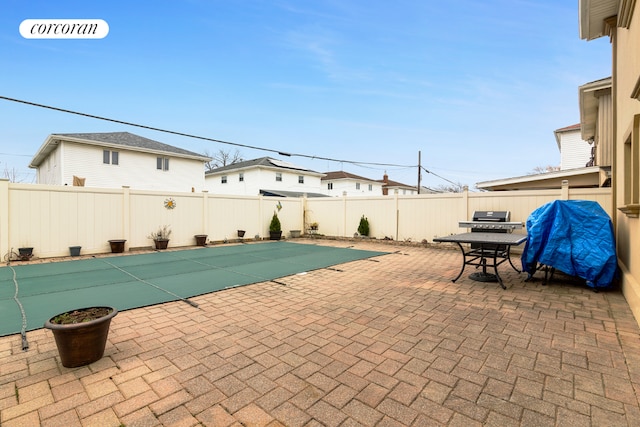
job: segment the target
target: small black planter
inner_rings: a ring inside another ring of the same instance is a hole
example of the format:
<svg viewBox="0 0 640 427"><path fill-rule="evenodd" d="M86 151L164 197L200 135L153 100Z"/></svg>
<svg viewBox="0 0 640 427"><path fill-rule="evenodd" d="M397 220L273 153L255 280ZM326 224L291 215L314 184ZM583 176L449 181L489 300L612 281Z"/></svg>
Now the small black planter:
<svg viewBox="0 0 640 427"><path fill-rule="evenodd" d="M19 253L19 259L22 261L28 261L32 258L33 254L33 247L24 247L18 249Z"/></svg>
<svg viewBox="0 0 640 427"><path fill-rule="evenodd" d="M109 240L111 251L113 253L120 253L124 252L124 249L126 240L122 239L115 239L113 240Z"/></svg>
<svg viewBox="0 0 640 427"><path fill-rule="evenodd" d="M207 245L206 241L207 237L207 235L195 235L196 243L197 246L205 246Z"/></svg>
<svg viewBox="0 0 640 427"><path fill-rule="evenodd" d="M167 249L169 241L169 239L156 239L158 240L154 240L155 244L155 248L158 250L162 250Z"/></svg>
<svg viewBox="0 0 640 427"><path fill-rule="evenodd" d="M245 234L245 230L237 230L237 235L239 238L243 238Z"/></svg>
<svg viewBox="0 0 640 427"><path fill-rule="evenodd" d="M270 240L281 240L282 232L283 231L270 231Z"/></svg>
<svg viewBox="0 0 640 427"><path fill-rule="evenodd" d="M70 256L75 257L80 255L81 247L82 246L70 246L69 248L70 252Z"/></svg>

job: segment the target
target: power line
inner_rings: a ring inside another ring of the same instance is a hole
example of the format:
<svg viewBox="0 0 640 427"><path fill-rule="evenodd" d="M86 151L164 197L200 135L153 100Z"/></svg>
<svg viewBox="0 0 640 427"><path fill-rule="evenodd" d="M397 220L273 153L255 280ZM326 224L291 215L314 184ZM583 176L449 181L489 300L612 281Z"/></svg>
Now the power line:
<svg viewBox="0 0 640 427"><path fill-rule="evenodd" d="M0 155L11 156L28 157L32 157L32 155L26 154L22 154L4 153L0 152Z"/></svg>
<svg viewBox="0 0 640 427"><path fill-rule="evenodd" d="M313 159L340 162L356 165L367 165L397 167L407 168L411 167L415 167L418 165L405 165L382 163L354 161L350 160L336 159L326 157L302 154L300 153L289 153L283 150L272 149L227 141L180 132L114 119L75 111L32 102L8 97L0 95L0 99L28 105L81 116L145 129L196 139L219 143L249 149L264 151L278 154L283 156L292 157L292 156Z"/></svg>
<svg viewBox="0 0 640 427"><path fill-rule="evenodd" d="M244 144L227 141L196 135L129 122L61 108L13 98L0 95L0 99L51 110L120 124L164 133L213 142L244 148L275 153L282 156L293 157L298 157L336 162L346 163L364 167L364 165L404 168L411 168L420 167L426 172L455 185L459 184L430 171L420 165L406 165L371 162L366 162L331 158L327 157L303 154L301 153L289 153L283 150L272 149Z"/></svg>
<svg viewBox="0 0 640 427"><path fill-rule="evenodd" d="M448 182L453 185L458 186L459 184L460 183L456 183L435 173L429 170L422 166L420 166L424 171L435 176Z"/></svg>

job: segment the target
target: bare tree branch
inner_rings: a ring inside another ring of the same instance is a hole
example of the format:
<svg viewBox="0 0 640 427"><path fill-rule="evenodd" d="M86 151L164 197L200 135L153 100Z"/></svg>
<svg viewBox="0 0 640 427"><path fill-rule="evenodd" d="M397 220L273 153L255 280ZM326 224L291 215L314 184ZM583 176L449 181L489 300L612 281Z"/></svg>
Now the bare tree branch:
<svg viewBox="0 0 640 427"><path fill-rule="evenodd" d="M240 162L244 160L241 154L237 149L233 152L220 149L213 154L205 150L204 155L213 159L210 161L205 163L205 168L207 172L215 169L221 167L233 164Z"/></svg>
<svg viewBox="0 0 640 427"><path fill-rule="evenodd" d="M533 169L528 175L533 175L552 172L561 170L559 166L546 165L548 166L538 166Z"/></svg>

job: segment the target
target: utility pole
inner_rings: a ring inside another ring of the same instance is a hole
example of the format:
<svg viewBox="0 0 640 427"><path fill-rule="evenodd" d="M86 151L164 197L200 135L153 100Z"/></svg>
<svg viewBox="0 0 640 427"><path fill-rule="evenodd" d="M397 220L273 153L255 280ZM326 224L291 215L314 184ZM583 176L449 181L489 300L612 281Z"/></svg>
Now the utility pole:
<svg viewBox="0 0 640 427"><path fill-rule="evenodd" d="M417 191L419 195L421 191L421 151L419 151L418 154L418 184Z"/></svg>

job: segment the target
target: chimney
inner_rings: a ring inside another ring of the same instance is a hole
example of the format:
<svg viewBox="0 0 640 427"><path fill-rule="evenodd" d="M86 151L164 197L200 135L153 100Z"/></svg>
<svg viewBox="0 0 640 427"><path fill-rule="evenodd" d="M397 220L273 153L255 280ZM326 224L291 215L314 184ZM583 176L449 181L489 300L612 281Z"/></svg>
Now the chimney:
<svg viewBox="0 0 640 427"><path fill-rule="evenodd" d="M386 196L387 194L388 196L388 184L389 182L387 173L385 172L383 176L383 181L382 194Z"/></svg>

